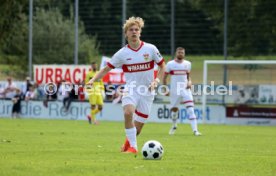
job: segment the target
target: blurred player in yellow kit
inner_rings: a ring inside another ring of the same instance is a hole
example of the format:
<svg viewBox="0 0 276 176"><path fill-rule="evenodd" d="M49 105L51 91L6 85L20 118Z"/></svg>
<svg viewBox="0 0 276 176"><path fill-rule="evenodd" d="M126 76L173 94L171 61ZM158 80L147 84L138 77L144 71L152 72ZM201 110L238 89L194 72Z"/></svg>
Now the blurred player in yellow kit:
<svg viewBox="0 0 276 176"><path fill-rule="evenodd" d="M96 119L96 114L103 110L103 101L104 89L104 85L102 79L101 79L94 82L93 86L89 87L91 86L86 87L86 92L88 93L89 97L89 103L91 104L91 108L90 115L87 116L88 120L90 124L98 124L98 122ZM86 84L93 78L98 71L97 64L96 62L92 62L91 65L91 71L90 71L86 74L85 81Z"/></svg>

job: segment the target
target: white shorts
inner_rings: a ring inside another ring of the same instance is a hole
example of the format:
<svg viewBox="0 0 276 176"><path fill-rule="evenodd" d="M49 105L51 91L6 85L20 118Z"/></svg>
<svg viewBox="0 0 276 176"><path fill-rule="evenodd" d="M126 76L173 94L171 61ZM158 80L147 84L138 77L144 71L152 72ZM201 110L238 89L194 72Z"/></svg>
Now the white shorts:
<svg viewBox="0 0 276 176"><path fill-rule="evenodd" d="M181 91L179 95L175 94L170 94L170 104L171 108L174 107L178 107L178 105L182 102L184 103L186 107L193 106L194 106L193 98L192 93L190 89L188 89L184 91Z"/></svg>
<svg viewBox="0 0 276 176"><path fill-rule="evenodd" d="M139 93L133 92L133 94L131 95L124 95L122 98L122 106L128 105L130 104L136 107L136 108L134 116L134 120L143 123L145 123L149 115L153 101L154 97L153 95L149 96L144 96L137 94Z"/></svg>

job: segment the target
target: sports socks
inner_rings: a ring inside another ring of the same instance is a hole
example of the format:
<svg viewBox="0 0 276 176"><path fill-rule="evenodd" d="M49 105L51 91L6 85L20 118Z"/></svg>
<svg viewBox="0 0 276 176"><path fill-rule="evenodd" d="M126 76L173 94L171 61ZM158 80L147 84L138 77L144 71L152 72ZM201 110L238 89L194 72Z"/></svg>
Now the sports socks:
<svg viewBox="0 0 276 176"><path fill-rule="evenodd" d="M93 109L92 108L90 112L92 121L93 122L95 123L96 121L96 115L99 111L99 109L97 108Z"/></svg>
<svg viewBox="0 0 276 176"><path fill-rule="evenodd" d="M197 124L197 119L190 119L191 129L192 127L193 132L198 131Z"/></svg>
<svg viewBox="0 0 276 176"><path fill-rule="evenodd" d="M188 116L190 121L191 127L193 131L194 133L194 131L198 131L197 125L197 121L196 116L194 112L194 108L192 107L188 107L187 110Z"/></svg>
<svg viewBox="0 0 276 176"><path fill-rule="evenodd" d="M125 129L126 136L129 141L131 147L135 147L133 148L137 149L137 147L136 133L137 133L136 127L132 127L134 128Z"/></svg>
<svg viewBox="0 0 276 176"><path fill-rule="evenodd" d="M171 111L171 116L173 124L173 127L177 127L177 121L178 115L178 111L174 112L175 111Z"/></svg>

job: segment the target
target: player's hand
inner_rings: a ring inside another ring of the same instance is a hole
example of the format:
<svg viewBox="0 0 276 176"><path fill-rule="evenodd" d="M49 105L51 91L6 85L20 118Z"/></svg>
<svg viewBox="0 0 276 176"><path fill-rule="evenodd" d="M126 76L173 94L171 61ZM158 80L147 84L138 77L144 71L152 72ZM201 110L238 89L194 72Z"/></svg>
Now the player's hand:
<svg viewBox="0 0 276 176"><path fill-rule="evenodd" d="M157 89L158 83L161 81L157 78L152 82L151 83L149 86L149 91L151 91L151 92L155 90L156 87Z"/></svg>
<svg viewBox="0 0 276 176"><path fill-rule="evenodd" d="M186 89L191 89L192 85L192 82L190 81L188 81Z"/></svg>
<svg viewBox="0 0 276 176"><path fill-rule="evenodd" d="M86 85L91 86L93 85L94 81L92 79L90 80L89 81Z"/></svg>
<svg viewBox="0 0 276 176"><path fill-rule="evenodd" d="M90 95L92 90L93 84L94 82L90 80L87 84L86 82L85 88L85 92L89 93L87 94Z"/></svg>

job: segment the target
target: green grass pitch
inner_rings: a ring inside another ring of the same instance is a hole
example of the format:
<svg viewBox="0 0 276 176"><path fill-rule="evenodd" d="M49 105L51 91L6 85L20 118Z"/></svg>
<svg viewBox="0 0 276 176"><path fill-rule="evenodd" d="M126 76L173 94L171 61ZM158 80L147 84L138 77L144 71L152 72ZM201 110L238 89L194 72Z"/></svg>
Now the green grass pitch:
<svg viewBox="0 0 276 176"><path fill-rule="evenodd" d="M102 176L106 175L119 176L129 175L134 176L184 176L188 175L193 176L217 175L234 176L276 176L276 130L275 126L237 126L215 125L198 125L204 136L198 137L192 136L189 124L180 124L178 130L174 136L167 135L171 124L147 123L145 126L142 133L138 138L138 143L140 151L144 142L152 139L160 141L164 148L165 152L162 160L143 160L141 153L136 158L131 154L124 154L119 152L120 148L125 138L123 122L102 122L97 126L91 126L85 121L55 120L15 119L0 118L0 175L3 176L73 176L82 176L86 175L97 176Z"/></svg>

